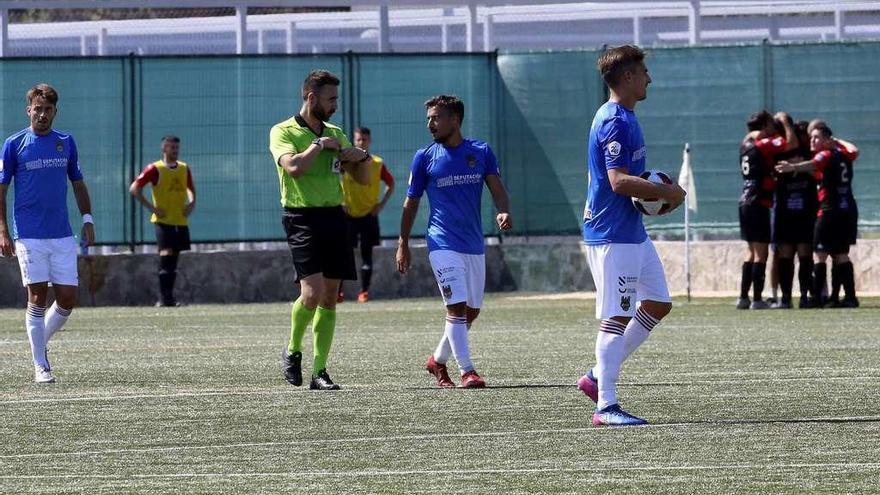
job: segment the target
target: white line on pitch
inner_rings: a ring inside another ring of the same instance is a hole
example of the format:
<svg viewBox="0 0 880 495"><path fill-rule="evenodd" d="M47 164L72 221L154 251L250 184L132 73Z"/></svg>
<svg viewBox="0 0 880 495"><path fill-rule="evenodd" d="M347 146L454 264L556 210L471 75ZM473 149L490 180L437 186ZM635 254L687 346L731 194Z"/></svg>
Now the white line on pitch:
<svg viewBox="0 0 880 495"><path fill-rule="evenodd" d="M19 399L0 401L0 405L43 403L92 402L171 398L190 398L220 396L234 396L279 395L293 393L290 389L267 390L220 390L162 394L147 394L103 396L56 397L25 399ZM671 386L716 385L727 385L784 382L815 381L835 381L839 380L854 381L870 381L877 380L878 376L853 376L825 377L818 378L810 377L749 378L740 380L687 380L679 382L654 382L649 380L642 382L619 383L624 387ZM334 392L334 394L369 390L378 391L400 392L408 390L415 391L431 391L435 389L428 387L409 387L389 388L383 385L347 384L343 390ZM563 388L570 384L556 383L500 383L493 390L500 390L519 387L539 388L543 386ZM575 385L571 383L571 388L575 390ZM493 387L486 389L492 391Z"/></svg>
<svg viewBox="0 0 880 495"><path fill-rule="evenodd" d="M583 427L584 428L563 428L511 431L456 433L442 433L369 437L297 440L278 442L263 442L157 447L133 449L115 449L86 451L30 453L20 454L0 455L0 459L14 459L44 457L81 456L183 451L240 448L254 448L299 445L357 443L408 441L448 438L470 438L579 433L608 431L608 428ZM880 416L860 416L858 417L845 417L781 418L777 420L761 420L761 424L796 422L815 422L832 421L836 422L859 421L880 421ZM664 423L643 425L629 428L646 429L655 429L694 426L714 427L749 423L748 419L733 421L709 421L689 423Z"/></svg>
<svg viewBox="0 0 880 495"><path fill-rule="evenodd" d="M761 464L739 464L656 466L616 466L563 468L559 467L534 468L447 470L374 470L279 472L225 473L198 473L122 474L112 475L90 474L35 475L0 475L0 479L116 479L195 478L303 477L367 477L390 476L432 475L449 476L495 474L530 474L560 472L593 473L672 471L745 470L828 468L847 468L880 469L880 463L763 463Z"/></svg>

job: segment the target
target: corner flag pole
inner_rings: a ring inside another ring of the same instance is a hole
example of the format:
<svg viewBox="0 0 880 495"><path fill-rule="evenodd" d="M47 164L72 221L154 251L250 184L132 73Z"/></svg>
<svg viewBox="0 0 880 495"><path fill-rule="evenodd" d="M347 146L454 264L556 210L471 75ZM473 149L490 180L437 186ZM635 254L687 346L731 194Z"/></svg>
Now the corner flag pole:
<svg viewBox="0 0 880 495"><path fill-rule="evenodd" d="M693 208L696 212L696 194L694 181L690 163L690 150L689 143L685 143L683 154L683 159L678 181L680 186L687 192L688 196L686 200L684 215L685 251L686 296L689 303L691 300L691 279L690 256L690 210Z"/></svg>

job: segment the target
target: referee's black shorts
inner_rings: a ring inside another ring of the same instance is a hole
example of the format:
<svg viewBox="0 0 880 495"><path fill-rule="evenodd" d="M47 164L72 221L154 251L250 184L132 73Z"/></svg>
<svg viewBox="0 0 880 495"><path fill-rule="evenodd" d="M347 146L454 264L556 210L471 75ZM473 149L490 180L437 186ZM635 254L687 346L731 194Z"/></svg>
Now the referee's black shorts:
<svg viewBox="0 0 880 495"><path fill-rule="evenodd" d="M739 205L739 215L741 239L750 242L770 243L771 239L771 229L770 208L756 204L750 205Z"/></svg>
<svg viewBox="0 0 880 495"><path fill-rule="evenodd" d="M349 244L352 249L358 247L359 241L362 246L371 247L380 245L380 238L379 221L378 217L371 214L368 214L362 217L354 217L346 215L348 224L349 240Z"/></svg>
<svg viewBox="0 0 880 495"><path fill-rule="evenodd" d="M155 223L155 232L159 251L169 249L177 252L190 250L191 246L190 241L190 235L188 226L178 226L159 223Z"/></svg>
<svg viewBox="0 0 880 495"><path fill-rule="evenodd" d="M326 207L284 208L282 222L292 257L295 273L295 281L299 281L307 276L320 273L327 279L356 280L357 276L353 251L349 245L347 224L344 211L341 206Z"/></svg>

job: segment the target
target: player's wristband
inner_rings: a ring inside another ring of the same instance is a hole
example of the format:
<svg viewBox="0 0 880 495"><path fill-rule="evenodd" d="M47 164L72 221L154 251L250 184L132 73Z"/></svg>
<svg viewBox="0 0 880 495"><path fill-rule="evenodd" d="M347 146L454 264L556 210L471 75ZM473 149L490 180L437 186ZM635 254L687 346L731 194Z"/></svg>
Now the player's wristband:
<svg viewBox="0 0 880 495"><path fill-rule="evenodd" d="M94 220L92 215L90 214L86 214L82 215L82 221L84 225L87 224L93 224L94 226Z"/></svg>
<svg viewBox="0 0 880 495"><path fill-rule="evenodd" d="M324 149L324 145L320 138L316 138L318 139L313 140L311 144L313 144L319 146L322 151Z"/></svg>

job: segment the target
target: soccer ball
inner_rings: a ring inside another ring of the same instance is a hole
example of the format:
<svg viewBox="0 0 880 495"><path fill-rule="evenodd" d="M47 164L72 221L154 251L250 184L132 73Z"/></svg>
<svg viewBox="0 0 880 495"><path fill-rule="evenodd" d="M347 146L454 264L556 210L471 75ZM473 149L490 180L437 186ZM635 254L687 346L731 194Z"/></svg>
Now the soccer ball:
<svg viewBox="0 0 880 495"><path fill-rule="evenodd" d="M651 216L662 215L670 211L671 206L666 200L654 198L648 199L643 199L632 197L633 204L642 214ZM655 170L648 170L639 175L641 178L655 183L669 184L673 183L670 177L663 172Z"/></svg>

